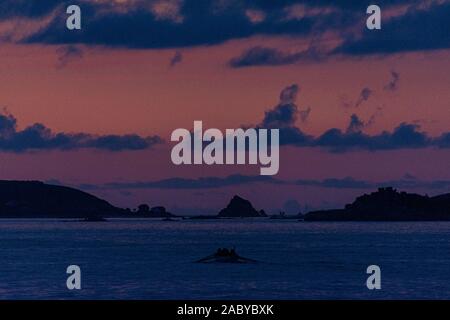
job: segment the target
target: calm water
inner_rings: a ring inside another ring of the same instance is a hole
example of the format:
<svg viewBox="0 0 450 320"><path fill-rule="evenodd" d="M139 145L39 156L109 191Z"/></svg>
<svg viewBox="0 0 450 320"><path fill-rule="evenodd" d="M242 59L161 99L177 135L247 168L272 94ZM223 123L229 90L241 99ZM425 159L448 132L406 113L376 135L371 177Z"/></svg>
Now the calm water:
<svg viewBox="0 0 450 320"><path fill-rule="evenodd" d="M249 221L232 220L224 221L183 221L171 222L140 220L129 221L117 220L104 223L90 223L36 220L0 220L0 298L27 298L52 299L56 298L99 299L117 298L126 299L321 299L365 298L374 299L386 298L403 299L431 298L450 299L450 223L309 223L267 220ZM259 264L197 264L192 261L209 255L219 247L234 245L242 256L259 260ZM66 290L66 267L71 264L78 264L82 270L82 291L73 292ZM366 267L371 264L380 265L382 272L382 290L370 291L365 287Z"/></svg>

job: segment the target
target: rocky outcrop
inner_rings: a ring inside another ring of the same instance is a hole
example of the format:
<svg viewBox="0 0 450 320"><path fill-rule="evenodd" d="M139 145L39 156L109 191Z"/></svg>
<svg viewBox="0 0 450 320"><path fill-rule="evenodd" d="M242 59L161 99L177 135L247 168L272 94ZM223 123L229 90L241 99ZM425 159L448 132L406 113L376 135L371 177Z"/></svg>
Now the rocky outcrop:
<svg viewBox="0 0 450 320"><path fill-rule="evenodd" d="M229 218L236 217L264 217L267 215L262 211L257 211L249 201L240 197L236 195L231 199L227 207L223 209L219 212L218 217L225 217Z"/></svg>
<svg viewBox="0 0 450 320"><path fill-rule="evenodd" d="M140 204L142 205L139 205L138 210L133 214L138 217L159 218L163 218L176 217L172 213L168 212L165 207L161 206L154 207L150 209L149 205L144 204Z"/></svg>

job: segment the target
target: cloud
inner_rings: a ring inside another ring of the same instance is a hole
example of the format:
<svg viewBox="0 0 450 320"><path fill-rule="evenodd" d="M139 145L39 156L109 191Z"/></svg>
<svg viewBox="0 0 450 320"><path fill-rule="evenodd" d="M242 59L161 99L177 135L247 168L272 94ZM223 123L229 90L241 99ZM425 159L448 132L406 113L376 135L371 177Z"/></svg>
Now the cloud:
<svg viewBox="0 0 450 320"><path fill-rule="evenodd" d="M359 150L376 151L385 150L408 149L433 147L444 148L450 148L450 132L444 132L440 137L434 137L430 136L425 132L421 131L419 124L401 123L391 131L386 130L378 134L370 135L363 132L363 129L372 124L376 115L375 113L367 123L360 119L356 114L352 114L350 118L349 123L345 131L338 128L331 128L327 130L322 134L318 136L313 136L306 133L296 126L296 121L298 117L299 111L296 105L297 96L300 90L296 83L285 88L281 91L279 103L271 109L266 111L262 122L256 126L256 128L279 129L281 145L289 145L299 147L317 147L324 148L332 152L345 152ZM369 88L365 94L363 89L361 95L367 100L372 91Z"/></svg>
<svg viewBox="0 0 450 320"><path fill-rule="evenodd" d="M334 51L333 53L357 56L376 54L391 54L410 51L421 51L445 49L450 48L450 31L448 19L450 15L450 2L446 1L418 1L407 10L405 14L390 19L382 23L382 29L375 32L365 29L360 37L349 37L339 46Z"/></svg>
<svg viewBox="0 0 450 320"><path fill-rule="evenodd" d="M10 35L7 39L24 43L35 43L67 45L73 44L144 49L173 48L219 44L229 40L246 38L254 36L283 36L312 39L335 33L338 46L318 55L315 46L300 52L285 52L276 48L254 47L230 64L236 67L289 64L334 55L351 55L386 54L409 51L445 49L450 48L450 33L447 19L450 14L450 2L445 0L434 1L422 0L380 0L376 2L386 12L396 13L383 19L382 30L372 32L364 29L365 10L372 1L324 0L317 1L311 0L254 1L232 0L155 0L109 1L77 0L82 10L83 28L76 32L67 32L65 25L65 8L73 2L66 0L2 0L0 4L0 21L14 22L18 20L41 20L46 23L28 34L20 30L14 31L19 35L27 35L22 38ZM27 28L27 22L18 28Z"/></svg>
<svg viewBox="0 0 450 320"><path fill-rule="evenodd" d="M103 187L109 189L200 189L217 188L240 185L252 183L279 183L278 180L268 176L255 176L231 175L223 178L219 177L207 177L194 179L180 178L171 178L162 180L142 182L114 182L105 184Z"/></svg>
<svg viewBox="0 0 450 320"><path fill-rule="evenodd" d="M92 190L111 189L118 190L141 189L184 189L188 190L220 188L258 183L267 184L292 186L315 187L334 189L375 189L379 187L391 186L396 188L444 190L450 188L450 180L445 180L423 181L406 175L400 179L395 180L377 181L379 182L359 179L351 177L319 179L307 179L283 180L267 176L230 175L225 177L205 177L193 179L176 177L161 180L149 181L123 182L112 182L100 185L84 184L77 185L78 188L85 190Z"/></svg>
<svg viewBox="0 0 450 320"><path fill-rule="evenodd" d="M300 90L299 86L297 84L293 84L286 87L281 91L279 99L279 103L273 109L266 111L262 122L260 127L267 128L277 128L288 127L294 125L297 119L298 111L297 105L295 104L297 96Z"/></svg>
<svg viewBox="0 0 450 320"><path fill-rule="evenodd" d="M276 48L263 47L259 46L255 46L246 50L236 57L230 59L229 66L233 68L239 68L255 66L273 66L288 65L304 61L310 62L312 61L316 62L324 60L324 54L316 46L311 46L306 50L290 53L284 52Z"/></svg>
<svg viewBox="0 0 450 320"><path fill-rule="evenodd" d="M340 98L340 105L344 108L356 108L360 107L363 103L369 100L372 95L374 91L370 88L368 87L364 87L360 92L355 102L354 102L346 95L341 95Z"/></svg>
<svg viewBox="0 0 450 320"><path fill-rule="evenodd" d="M270 48L257 46L246 50L240 56L232 58L229 62L229 65L233 68L241 68L243 67L268 65L272 66L279 65L284 65L291 64L297 61L295 54L288 54L274 48Z"/></svg>
<svg viewBox="0 0 450 320"><path fill-rule="evenodd" d="M80 47L72 45L68 45L68 46L59 47L56 51L56 52L58 56L58 61L57 66L58 68L62 68L66 66L69 63L76 60L83 58L84 54L84 52Z"/></svg>
<svg viewBox="0 0 450 320"><path fill-rule="evenodd" d="M378 106L375 111L370 117L364 125L364 127L369 127L373 125L376 121L378 117L382 116L383 112L383 107L379 106Z"/></svg>
<svg viewBox="0 0 450 320"><path fill-rule="evenodd" d="M237 1L235 5L227 5L219 8L214 0L200 1L196 0L172 1L128 1L124 3L104 1L83 1L82 5L83 21L83 28L75 32L67 32L65 25L65 14L56 14L48 24L21 41L27 43L99 45L113 47L140 49L151 49L184 47L219 44L232 39L240 39L260 34L271 35L306 35L312 30L314 22L312 17L296 21L283 21L274 11L262 22L256 24L247 17L246 10L257 6L248 3ZM274 10L281 13L282 7Z"/></svg>
<svg viewBox="0 0 450 320"><path fill-rule="evenodd" d="M366 87L362 89L358 98L355 104L355 107L359 107L362 103L368 101L371 96L373 92L373 90L367 87Z"/></svg>
<svg viewBox="0 0 450 320"><path fill-rule="evenodd" d="M302 123L307 121L311 112L311 108L309 107L304 110L299 110L296 104L297 97L300 91L300 87L295 83L284 88L281 92L279 98L279 103L271 109L266 111L263 120L255 127L259 128L272 129L270 128L280 129L280 142L283 144L289 144L300 141L306 142L310 137L302 133L299 129L294 126L299 116Z"/></svg>
<svg viewBox="0 0 450 320"><path fill-rule="evenodd" d="M62 132L56 133L42 124L38 123L29 126L22 130L17 130L17 119L12 115L4 113L0 115L0 151L5 152L22 152L44 150L71 150L85 148L113 151L136 150L140 150L150 148L157 144L162 143L162 139L157 136L142 137L136 134L118 135L95 135L84 133L66 133Z"/></svg>
<svg viewBox="0 0 450 320"><path fill-rule="evenodd" d="M435 140L436 145L441 148L450 148L450 132L446 132L441 135L441 136L436 139Z"/></svg>
<svg viewBox="0 0 450 320"><path fill-rule="evenodd" d="M312 109L310 108L312 107L309 107L304 110L299 110L299 113L300 119L303 123L307 122L310 115Z"/></svg>
<svg viewBox="0 0 450 320"><path fill-rule="evenodd" d="M296 84L292 84L292 85L286 87L281 91L279 99L281 99L280 100L279 104L282 105L293 104L296 102L297 96L300 91L300 87Z"/></svg>
<svg viewBox="0 0 450 320"><path fill-rule="evenodd" d="M396 91L398 88L398 83L400 79L400 74L394 70L391 70L391 78L389 82L384 86L384 90L389 91Z"/></svg>
<svg viewBox="0 0 450 320"><path fill-rule="evenodd" d="M176 51L170 60L169 66L172 67L173 67L178 64L182 62L183 58L183 56L181 52L180 51Z"/></svg>
<svg viewBox="0 0 450 320"><path fill-rule="evenodd" d="M356 114L352 114L350 120L349 126L347 128L346 133L350 134L355 133L361 132L364 127L365 127L365 123L361 120L359 118Z"/></svg>
<svg viewBox="0 0 450 320"><path fill-rule="evenodd" d="M302 186L310 186L330 188L343 189L367 189L375 187L372 183L365 181L360 180L356 180L351 177L346 177L344 178L332 178L321 180L305 180L301 179L294 182L294 184Z"/></svg>
<svg viewBox="0 0 450 320"><path fill-rule="evenodd" d="M36 19L44 16L50 13L58 7L64 4L67 1L55 0L2 0L0 3L0 21L2 20L21 17L26 17Z"/></svg>
<svg viewBox="0 0 450 320"><path fill-rule="evenodd" d="M423 148L435 146L434 140L425 133L420 131L417 125L402 123L391 132L385 131L376 135L370 135L366 134L361 131L350 131L342 132L340 129L334 128L328 130L321 135L310 142L310 146L316 146L328 148L331 152L343 152L353 150L368 150L372 151L401 149L412 148Z"/></svg>
<svg viewBox="0 0 450 320"><path fill-rule="evenodd" d="M446 180L424 181L407 177L401 179L376 182L372 181L360 180L349 177L343 178L330 178L322 180L298 180L294 182L296 185L305 186L309 186L338 189L375 189L381 187L385 187L389 186L397 188L408 189L428 189L445 190L450 188L450 180Z"/></svg>

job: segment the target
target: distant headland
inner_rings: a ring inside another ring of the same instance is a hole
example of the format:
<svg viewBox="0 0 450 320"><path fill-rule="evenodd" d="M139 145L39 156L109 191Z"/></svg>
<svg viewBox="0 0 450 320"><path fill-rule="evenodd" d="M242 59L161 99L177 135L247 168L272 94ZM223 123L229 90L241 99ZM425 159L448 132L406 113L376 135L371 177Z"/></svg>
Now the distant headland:
<svg viewBox="0 0 450 320"><path fill-rule="evenodd" d="M146 204L142 204L133 210L120 208L112 205L106 201L83 191L69 187L57 185L52 185L37 181L10 181L0 180L0 218L82 218L88 221L97 221L101 218L168 218L177 217L161 206L150 207ZM277 219L297 219L307 221L450 221L450 193L432 197L398 191L390 187L380 188L375 192L357 197L355 201L341 209L312 211L302 215L288 216L282 215L270 217ZM190 217L193 219L218 219L241 218L266 218L267 214L262 210L256 210L250 201L235 195L230 201L227 206L214 215Z"/></svg>
<svg viewBox="0 0 450 320"><path fill-rule="evenodd" d="M403 192L399 192L391 187L380 188L375 192L357 197L353 203L346 205L344 209L326 210L309 212L302 217L306 221L450 221L450 193L445 194L432 197L416 194Z"/></svg>
<svg viewBox="0 0 450 320"><path fill-rule="evenodd" d="M10 181L0 180L0 218L88 218L94 221L99 217L162 218L174 216L163 207L155 207L151 208L145 204L140 205L137 210L132 210L119 208L112 205L106 201L90 194L70 187L46 184L39 181Z"/></svg>

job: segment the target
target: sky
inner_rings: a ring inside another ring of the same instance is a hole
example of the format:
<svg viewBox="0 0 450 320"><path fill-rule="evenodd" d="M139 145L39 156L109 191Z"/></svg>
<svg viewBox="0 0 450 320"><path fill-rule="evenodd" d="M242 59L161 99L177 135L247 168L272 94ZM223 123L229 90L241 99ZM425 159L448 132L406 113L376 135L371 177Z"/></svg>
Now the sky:
<svg viewBox="0 0 450 320"><path fill-rule="evenodd" d="M377 1L382 13L382 30L368 30L366 8L372 1L253 0L91 0L69 1L43 0L2 0L0 7L0 179L37 180L76 187L99 196L118 206L134 208L141 203L165 206L176 214L215 214L235 193L249 199L257 207L273 213L283 210L294 213L322 208L338 208L352 201L356 196L373 191L380 186L392 186L404 191L433 195L450 192L450 21L450 1ZM202 120L204 128L280 128L280 170L276 176L259 176L259 166L234 165L174 165L171 161L171 132L179 127L193 130L193 120ZM82 30L68 30L66 8L72 4L80 5L82 16Z"/></svg>

